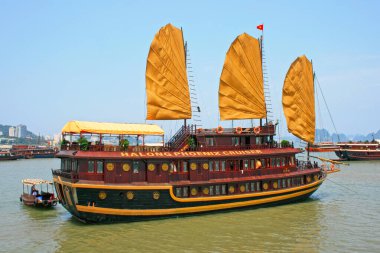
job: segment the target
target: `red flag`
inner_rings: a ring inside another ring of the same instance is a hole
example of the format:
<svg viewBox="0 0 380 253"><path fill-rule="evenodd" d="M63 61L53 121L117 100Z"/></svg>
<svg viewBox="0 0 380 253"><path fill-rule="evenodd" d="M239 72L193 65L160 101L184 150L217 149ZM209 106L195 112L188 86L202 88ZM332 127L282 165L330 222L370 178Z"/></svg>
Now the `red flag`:
<svg viewBox="0 0 380 253"><path fill-rule="evenodd" d="M264 26L265 25L261 24L257 26L257 29L262 30L263 30Z"/></svg>

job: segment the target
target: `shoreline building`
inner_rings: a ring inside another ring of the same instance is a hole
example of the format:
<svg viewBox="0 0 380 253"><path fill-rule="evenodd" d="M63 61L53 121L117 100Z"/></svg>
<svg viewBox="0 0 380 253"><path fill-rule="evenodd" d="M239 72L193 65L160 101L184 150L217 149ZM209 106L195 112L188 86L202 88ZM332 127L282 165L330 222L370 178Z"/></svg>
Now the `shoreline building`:
<svg viewBox="0 0 380 253"><path fill-rule="evenodd" d="M9 137L16 137L16 128L14 127L10 127L9 130Z"/></svg>
<svg viewBox="0 0 380 253"><path fill-rule="evenodd" d="M21 138L25 138L27 133L27 129L26 125L25 125L19 124L21 125L16 126L15 135L15 137Z"/></svg>

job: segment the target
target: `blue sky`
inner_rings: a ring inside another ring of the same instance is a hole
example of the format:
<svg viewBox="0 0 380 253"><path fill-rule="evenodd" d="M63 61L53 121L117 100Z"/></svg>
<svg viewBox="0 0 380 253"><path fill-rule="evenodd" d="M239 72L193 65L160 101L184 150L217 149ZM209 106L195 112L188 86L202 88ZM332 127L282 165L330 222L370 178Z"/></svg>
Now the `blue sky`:
<svg viewBox="0 0 380 253"><path fill-rule="evenodd" d="M293 60L304 53L313 61L315 71L328 103L338 131L350 134L377 131L380 127L380 118L377 113L380 95L380 2L376 1L30 1L0 0L0 95L1 99L0 124L26 124L31 131L43 134L58 133L66 122L73 119L80 120L123 122L145 122L145 65L150 43L158 29L169 22L184 29L184 38L188 41L195 80L202 111L201 115L203 127L230 126L232 122L219 122L217 98L219 79L226 52L235 37L244 32L256 37L261 34L255 27L264 22L264 43L272 101L274 105L274 119L280 119L281 135L287 134L281 104L281 90L287 70ZM326 111L322 107L317 126L333 131ZM155 122L166 128L169 135L181 122L161 122ZM250 122L238 122L233 125L244 125Z"/></svg>

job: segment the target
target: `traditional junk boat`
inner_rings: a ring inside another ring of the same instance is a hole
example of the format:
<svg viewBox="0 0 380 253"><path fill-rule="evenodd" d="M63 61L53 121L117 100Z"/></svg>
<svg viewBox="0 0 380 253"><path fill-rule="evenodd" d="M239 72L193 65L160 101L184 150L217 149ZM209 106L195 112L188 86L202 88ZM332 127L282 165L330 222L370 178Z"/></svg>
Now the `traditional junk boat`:
<svg viewBox="0 0 380 253"><path fill-rule="evenodd" d="M164 136L164 132L158 125L138 124L119 124L71 121L64 126L62 133L66 141L57 157L61 158L61 169L53 171L54 183L61 203L72 215L84 222L114 222L139 220L257 206L272 205L297 201L305 199L315 192L325 179L326 173L315 163L297 161L295 156L300 150L289 146L280 148L273 140L275 126L269 123L247 128L228 128L202 129L194 125L184 125L166 144L147 145L148 136ZM191 119L192 113L185 59L184 43L181 30L168 24L155 35L148 55L146 72L147 120L159 120ZM227 53L220 81L219 96L220 119L224 120L243 119L261 119L266 118L260 41L245 33L236 38ZM313 78L311 63L304 57L300 57L291 65L284 84L283 105L290 132L312 144L314 140L314 111ZM116 137L118 141L112 145L103 141L110 136ZM72 141L87 137L92 137L91 142Z"/></svg>
<svg viewBox="0 0 380 253"><path fill-rule="evenodd" d="M380 146L379 144L375 142L369 143L361 143L357 142L359 143L339 143L337 144L338 148L335 151L335 153L340 159L345 160L353 161L358 160L380 160Z"/></svg>

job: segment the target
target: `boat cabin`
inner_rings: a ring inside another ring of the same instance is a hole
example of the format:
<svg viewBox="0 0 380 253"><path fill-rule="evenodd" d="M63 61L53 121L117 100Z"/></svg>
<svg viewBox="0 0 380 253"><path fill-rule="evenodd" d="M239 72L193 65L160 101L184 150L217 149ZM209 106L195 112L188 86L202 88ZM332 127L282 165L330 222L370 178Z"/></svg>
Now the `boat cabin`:
<svg viewBox="0 0 380 253"><path fill-rule="evenodd" d="M163 131L156 125L140 125L145 129L133 132L125 126L123 131L102 131L95 127L88 129L83 134L81 129L76 132L72 129L63 131L64 140L62 144L62 149L57 156L61 158L61 167L60 174L75 181L81 180L100 181L107 183L132 183L136 184L159 183L203 182L216 179L239 178L243 181L245 177L272 175L297 170L297 162L294 155L301 151L292 147L279 147L273 141L274 125L263 126L258 128L200 129L193 126L182 127L172 139L164 145L158 141L155 145L146 141L152 136L163 140ZM137 140L131 145L122 145L124 140ZM87 138L88 142L86 146L79 142L80 138ZM108 137L111 137L118 141L110 142ZM302 165L298 162L298 167Z"/></svg>

